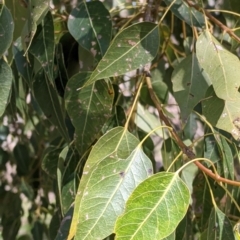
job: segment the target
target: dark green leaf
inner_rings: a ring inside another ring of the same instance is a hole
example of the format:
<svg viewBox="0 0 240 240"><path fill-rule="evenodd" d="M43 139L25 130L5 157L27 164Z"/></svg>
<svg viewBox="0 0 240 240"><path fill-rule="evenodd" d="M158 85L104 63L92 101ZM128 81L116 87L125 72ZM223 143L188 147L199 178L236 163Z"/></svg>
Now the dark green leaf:
<svg viewBox="0 0 240 240"><path fill-rule="evenodd" d="M99 81L79 90L77 90L79 86L83 85L90 75L89 73L79 73L71 78L67 84L65 96L66 108L73 124L76 130L75 134L77 147L80 153L83 154L91 145L93 143L104 124L111 116L112 106L114 95L112 90L111 84L107 84L104 80Z"/></svg>
<svg viewBox="0 0 240 240"><path fill-rule="evenodd" d="M28 54L28 59L24 56L24 52L22 46L21 40L19 37L15 42L13 46L13 53L17 69L21 76L26 80L30 87L31 85L32 87L33 69L33 64L34 60L32 55L30 54Z"/></svg>
<svg viewBox="0 0 240 240"><path fill-rule="evenodd" d="M0 97L0 116L2 116L5 110L8 103L11 91L12 82L13 78L12 71L9 65L2 59L0 59Z"/></svg>
<svg viewBox="0 0 240 240"><path fill-rule="evenodd" d="M14 24L12 16L8 8L4 5L0 4L0 58L1 58L3 54L7 51L11 44L13 39Z"/></svg>
<svg viewBox="0 0 240 240"><path fill-rule="evenodd" d="M201 28L205 26L205 22L204 15L200 12L193 8L190 8L187 3L183 0L175 0L173 5L170 7L171 11L179 18L191 26L201 27L199 28ZM164 2L168 5L172 4L172 0L164 0Z"/></svg>
<svg viewBox="0 0 240 240"><path fill-rule="evenodd" d="M51 123L53 123L58 129L62 136L68 141L69 137L67 132L62 111L59 101L57 93L51 83L50 84L45 73L42 69L36 75L35 80L33 85L34 95L38 103L45 115Z"/></svg>
<svg viewBox="0 0 240 240"><path fill-rule="evenodd" d="M231 224L231 223L227 217L219 208L215 206L216 207L212 209L210 217L208 223L207 237L206 240L221 240L232 239L234 240L233 228Z"/></svg>
<svg viewBox="0 0 240 240"><path fill-rule="evenodd" d="M187 57L180 62L174 70L172 77L174 96L178 102L181 112L180 112L182 119L185 124L189 115L197 104L199 102L203 99L208 88L210 84L208 80L203 74L196 57L194 54ZM201 89L201 91L198 90Z"/></svg>
<svg viewBox="0 0 240 240"><path fill-rule="evenodd" d="M48 13L42 21L41 24L41 31L35 37L32 42L29 52L35 56L35 57L40 63L45 72L48 77L49 80L53 82L53 76L54 56L54 49L55 45L54 40L54 30L53 19L50 11Z"/></svg>
<svg viewBox="0 0 240 240"><path fill-rule="evenodd" d="M106 8L104 7L103 3L99 1L88 2L84 2L80 3L77 8L73 9L69 17L68 21L68 25L69 31L80 45L92 53L92 54L96 59L100 60L105 53L110 43L111 38L112 24L110 15Z"/></svg>

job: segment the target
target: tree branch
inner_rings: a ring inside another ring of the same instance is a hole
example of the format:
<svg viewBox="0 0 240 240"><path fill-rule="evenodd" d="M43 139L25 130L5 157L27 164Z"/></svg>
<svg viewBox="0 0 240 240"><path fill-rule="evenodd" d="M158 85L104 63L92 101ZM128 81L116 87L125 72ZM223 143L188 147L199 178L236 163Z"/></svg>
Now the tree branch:
<svg viewBox="0 0 240 240"><path fill-rule="evenodd" d="M187 0L183 0L190 6L188 7L192 7L194 8L200 12L202 12L213 22L217 25L224 31L226 32L232 37L239 42L240 42L240 38L229 28L221 22L211 15L211 13L210 13L206 10L196 4L193 3Z"/></svg>
<svg viewBox="0 0 240 240"><path fill-rule="evenodd" d="M189 160L192 160L196 158L195 154L194 153L191 148L186 146L173 128L172 125L168 119L164 114L162 109L161 104L155 94L154 89L153 91L151 80L149 76L146 76L146 81L148 88L150 96L156 107L158 111L160 119L170 128L172 129L171 132L172 136L185 155L187 156ZM220 184L223 183L230 184L228 185L240 186L240 182L235 181L231 180L221 177L213 172L198 161L194 161L195 165L207 175L213 179Z"/></svg>

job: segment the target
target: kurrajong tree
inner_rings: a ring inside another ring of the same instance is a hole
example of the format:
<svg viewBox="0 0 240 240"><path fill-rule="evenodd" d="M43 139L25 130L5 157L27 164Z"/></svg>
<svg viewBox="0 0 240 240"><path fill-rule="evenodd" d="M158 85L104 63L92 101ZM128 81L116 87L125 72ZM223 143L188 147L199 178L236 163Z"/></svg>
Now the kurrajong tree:
<svg viewBox="0 0 240 240"><path fill-rule="evenodd" d="M238 0L207 1L203 0L156 0L122 1L0 0L0 114L1 118L0 137L0 238L5 240L22 239L93 240L97 239L138 240L191 240L240 239L240 190L239 142L240 138L240 64L239 60L240 26L240 5Z"/></svg>

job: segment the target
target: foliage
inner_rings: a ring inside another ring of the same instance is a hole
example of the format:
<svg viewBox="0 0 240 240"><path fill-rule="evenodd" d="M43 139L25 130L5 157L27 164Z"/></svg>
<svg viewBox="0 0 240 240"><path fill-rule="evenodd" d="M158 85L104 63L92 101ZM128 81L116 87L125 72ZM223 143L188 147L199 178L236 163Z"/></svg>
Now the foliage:
<svg viewBox="0 0 240 240"><path fill-rule="evenodd" d="M240 96L239 29L240 8L237 0L223 0L217 9L208 5L207 1L170 0L124 1L2 0L0 6L0 112L1 119L0 132L0 239L73 239L142 239L189 240L194 239L223 240L240 239L240 193L239 189L240 161Z"/></svg>

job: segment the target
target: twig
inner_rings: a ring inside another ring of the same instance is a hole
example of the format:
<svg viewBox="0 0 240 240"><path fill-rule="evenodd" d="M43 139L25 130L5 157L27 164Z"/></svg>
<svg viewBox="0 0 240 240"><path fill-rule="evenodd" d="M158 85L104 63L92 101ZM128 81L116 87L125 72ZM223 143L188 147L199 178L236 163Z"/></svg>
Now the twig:
<svg viewBox="0 0 240 240"><path fill-rule="evenodd" d="M146 76L146 81L148 88L150 96L156 107L158 111L160 119L171 129L172 129L171 132L172 136L185 155L187 156L189 160L192 160L196 158L195 154L194 153L191 148L186 146L178 135L176 131L172 128L172 125L168 119L164 114L162 109L161 104L155 94L154 89L153 91L151 80L149 76ZM220 184L223 183L230 184L228 185L240 186L240 182L235 181L224 178L217 175L203 165L198 161L197 162L196 160L195 165L207 175L213 179Z"/></svg>
<svg viewBox="0 0 240 240"><path fill-rule="evenodd" d="M213 22L217 25L223 30L226 32L232 37L239 42L240 42L240 38L232 31L233 30L229 28L221 22L211 15L208 11L197 5L187 0L184 0L189 6L195 8L197 11L202 12Z"/></svg>

